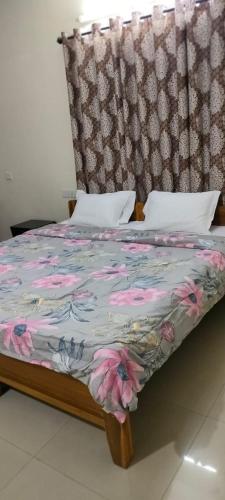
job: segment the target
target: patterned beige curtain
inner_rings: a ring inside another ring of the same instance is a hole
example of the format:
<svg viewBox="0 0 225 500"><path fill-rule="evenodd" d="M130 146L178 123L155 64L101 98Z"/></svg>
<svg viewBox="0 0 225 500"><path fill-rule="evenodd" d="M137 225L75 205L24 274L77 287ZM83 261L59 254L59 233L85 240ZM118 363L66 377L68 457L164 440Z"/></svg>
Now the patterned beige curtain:
<svg viewBox="0 0 225 500"><path fill-rule="evenodd" d="M78 187L89 192L106 192L129 189L137 190L139 200L144 200L151 189L174 191L201 191L213 189L225 190L225 0L206 1L198 6L191 0L185 3L179 0L174 11L164 15L160 7L154 9L153 16L143 21L134 13L132 23L124 26L120 19L110 22L110 29L103 33L96 24L91 35L83 37L75 30L73 41L63 37L74 150Z"/></svg>

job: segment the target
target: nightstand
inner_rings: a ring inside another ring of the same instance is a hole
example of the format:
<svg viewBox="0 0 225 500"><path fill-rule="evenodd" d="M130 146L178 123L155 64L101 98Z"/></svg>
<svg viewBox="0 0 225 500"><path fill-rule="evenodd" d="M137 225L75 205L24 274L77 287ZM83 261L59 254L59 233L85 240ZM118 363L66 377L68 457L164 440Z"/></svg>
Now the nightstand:
<svg viewBox="0 0 225 500"><path fill-rule="evenodd" d="M39 220L35 219L34 221L33 219L20 223L16 224L12 226L11 227L12 236L14 237L24 233L25 232L30 230L37 229L41 227L46 225L55 223L55 221L49 220Z"/></svg>

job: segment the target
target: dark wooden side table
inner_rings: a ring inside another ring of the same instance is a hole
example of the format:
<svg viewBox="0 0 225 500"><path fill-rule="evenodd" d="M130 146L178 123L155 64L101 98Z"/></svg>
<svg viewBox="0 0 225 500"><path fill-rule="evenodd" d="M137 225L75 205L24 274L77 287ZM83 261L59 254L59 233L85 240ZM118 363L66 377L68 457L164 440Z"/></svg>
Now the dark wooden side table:
<svg viewBox="0 0 225 500"><path fill-rule="evenodd" d="M24 233L25 232L30 230L37 229L41 227L46 225L55 223L57 221L47 220L43 220L34 219L16 224L12 226L11 227L11 232L13 237L17 236Z"/></svg>

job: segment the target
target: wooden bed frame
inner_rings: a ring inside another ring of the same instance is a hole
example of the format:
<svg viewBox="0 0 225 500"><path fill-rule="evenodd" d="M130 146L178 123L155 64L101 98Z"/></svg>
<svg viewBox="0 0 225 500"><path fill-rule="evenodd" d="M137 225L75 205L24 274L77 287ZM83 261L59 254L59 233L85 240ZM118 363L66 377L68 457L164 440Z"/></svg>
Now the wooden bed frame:
<svg viewBox="0 0 225 500"><path fill-rule="evenodd" d="M134 454L129 411L124 424L120 424L112 414L105 413L99 405L93 399L86 385L68 375L61 374L45 368L20 361L4 355L0 355L0 396L10 388L13 388L46 403L95 425L105 430L109 446L114 463L124 468L128 467ZM218 205L215 217L214 224L219 225L225 225L225 207ZM144 219L142 203L136 202L133 218L139 221ZM69 201L69 211L71 216L75 206L75 200Z"/></svg>

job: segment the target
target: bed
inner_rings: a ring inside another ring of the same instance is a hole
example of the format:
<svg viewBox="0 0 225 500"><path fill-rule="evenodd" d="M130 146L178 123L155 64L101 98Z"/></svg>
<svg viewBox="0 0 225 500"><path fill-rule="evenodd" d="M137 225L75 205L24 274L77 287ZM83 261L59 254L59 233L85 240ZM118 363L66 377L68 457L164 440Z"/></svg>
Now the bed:
<svg viewBox="0 0 225 500"><path fill-rule="evenodd" d="M124 389L124 409L128 401L132 410L135 405L135 397L131 400L131 388L137 394L154 371L160 367L207 312L225 293L225 238L190 235L160 235L132 234L127 229L122 235L115 232L98 232L88 231L78 234L77 230L73 233L69 227L57 225L23 235L0 245L0 266L10 266L5 270L12 272L14 268L21 269L24 265L29 277L33 271L31 258L24 264L20 258L20 247L28 242L33 252L43 240L48 253L48 248L59 244L60 248L66 242L66 255L70 258L73 248L70 242L79 241L79 248L88 240L91 248L105 248L105 262L103 262L103 272L91 269L93 288L101 287L101 282L105 285L104 294L110 293L111 306L119 310L124 301L130 307L129 314L132 318L132 322L122 316L124 312L109 316L109 325L113 325L113 341L116 345L125 349L124 359L115 359L112 342L109 347L104 335L104 324L98 323L98 318L90 321L93 314L93 293L81 291L82 298L90 299L89 309L83 308L83 301L79 302L78 311L72 311L75 321L79 321L81 333L77 345L70 334L69 355L73 358L75 365L68 370L59 363L67 363L68 345L64 336L57 337L57 345L54 331L67 313L62 306L62 297L57 296L58 290L53 290L47 304L53 297L57 304L53 314L52 307L47 307L42 325L47 334L46 339L56 366L53 370L48 358L41 359L42 344L40 344L37 360L33 355L31 339L29 333L35 332L35 323L30 322L30 331L25 339L23 321L18 325L1 318L1 333L4 343L0 343L0 395L11 387L93 424L105 430L114 463L124 468L129 466L134 454L129 411L121 408L121 402L116 399L120 388L116 385L108 398L105 381L109 371L115 379L115 365ZM119 267L122 282L132 278L128 277L126 270L129 266L136 280L137 266L144 265L135 287L144 291L142 296L130 296L124 295L114 289L113 266L118 270L113 260L116 254L120 247L121 260ZM185 265L189 271L194 267L195 282L190 280L178 287L176 293L167 293L168 284L159 279L160 269L169 268L169 273L177 269L177 258L180 254L181 270ZM91 350L94 366L90 375L87 365L77 367L83 360L84 344L83 340L84 332L95 324L102 341L95 351ZM10 274L11 278L3 278L0 283L1 292L0 309L5 312L5 318L9 318L9 311L19 307L10 297L12 288L20 286L20 279ZM177 315L177 306L182 303L183 308L177 323L185 318L184 336L174 341L175 337L173 314ZM215 225L225 225L225 208L218 205L214 221ZM136 202L134 216L137 221L143 220L143 205ZM153 252L157 265L153 274L149 275L149 251ZM172 308L166 303L163 323L160 310L150 308L168 299ZM34 280L36 289L40 290L43 282L38 273L43 271L40 265ZM27 303L23 295L20 301L20 310L27 314ZM142 301L144 308L141 315L137 315L136 301ZM153 331L159 323L162 342L159 347L158 334ZM47 265L55 265L54 256L46 260ZM75 202L71 201L69 205L70 214L74 211ZM133 352L131 360L127 358L128 347ZM135 352L136 345L141 346L141 354ZM152 297L152 282L157 291ZM91 384L82 381L86 374ZM190 293L189 303L186 299L187 289ZM128 383L128 374L132 380L132 388ZM124 338L117 336L121 328ZM79 290L80 282L72 283ZM16 329L16 337L12 335L12 328ZM137 256L142 244L141 258ZM111 269L106 265L110 257ZM36 295L32 299L36 308ZM108 387L112 386L112 380L108 380ZM92 254L88 255L90 266ZM151 277L151 287L147 282ZM162 358L162 344L164 349Z"/></svg>

